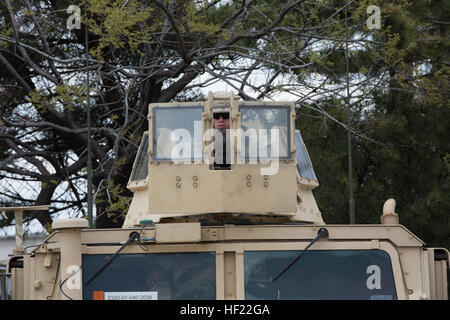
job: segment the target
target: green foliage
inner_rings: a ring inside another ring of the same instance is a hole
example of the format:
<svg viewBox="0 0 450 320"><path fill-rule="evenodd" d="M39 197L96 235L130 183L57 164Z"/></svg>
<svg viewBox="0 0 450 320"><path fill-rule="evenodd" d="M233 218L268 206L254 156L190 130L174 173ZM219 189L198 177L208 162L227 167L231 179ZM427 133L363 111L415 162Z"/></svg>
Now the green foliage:
<svg viewBox="0 0 450 320"><path fill-rule="evenodd" d="M95 202L98 208L102 208L103 212L99 213L101 214L106 213L111 220L115 222L122 221L125 217L132 199L130 196L130 192L123 186L119 183L115 183L114 181L110 181L103 189L102 192L103 196L97 198Z"/></svg>
<svg viewBox="0 0 450 320"><path fill-rule="evenodd" d="M409 2L405 1L362 1L354 13L353 22L360 21L365 15L365 9L369 3L380 5L382 16L382 30L369 31L376 42L369 43L357 50L353 49L350 54L351 77L360 72L367 78L382 79L377 87L364 89L364 99L352 99L352 126L360 135L352 135L353 184L357 223L379 223L384 201L390 198L396 199L400 222L431 246L450 247L450 196L449 159L450 141L447 136L450 131L449 82L449 66L444 62L450 60L448 41L449 29L447 25L430 21L445 21L449 6L422 1ZM347 136L345 129L329 119L317 117L309 108L300 108L300 119L297 125L301 129L313 163L320 185L314 192L326 223L348 223L348 185ZM332 117L347 123L347 108L344 101L329 101L322 99L318 102ZM335 79L340 82L344 73L344 59L331 55L330 60L334 63L333 70L341 75ZM323 65L323 59L316 51L310 60Z"/></svg>
<svg viewBox="0 0 450 320"><path fill-rule="evenodd" d="M102 51L106 48L128 48L133 53L138 51L140 45L148 41L152 32L156 31L153 26L146 23L150 17L152 10L149 6L142 6L141 2L136 0L127 1L127 5L123 6L125 1L119 0L112 1L108 0L91 0L89 3L89 12L91 16L89 20L89 29L99 37L98 46L90 50L90 53L99 60L102 60Z"/></svg>
<svg viewBox="0 0 450 320"><path fill-rule="evenodd" d="M221 17L217 13L217 11L212 9L206 10L205 15L198 15L198 8L194 2L185 3L183 18L181 24L185 27L180 31L184 32L197 33L202 33L208 35L215 35L220 29L220 21Z"/></svg>
<svg viewBox="0 0 450 320"><path fill-rule="evenodd" d="M97 214L119 219L126 212L131 200L131 193L125 188L138 142L147 128L146 116L150 102L199 99L199 87L193 82L208 69L235 82L253 72L287 75L294 94L317 93L299 109L299 126L310 153L321 186L314 191L326 223L348 223L348 184L355 188L357 223L378 223L384 201L391 197L396 199L400 221L429 244L449 247L449 129L449 29L450 3L444 0L364 0L351 2L349 8L350 78L355 85L352 89L351 124L356 133L352 134L353 180L349 181L347 151L347 131L341 124L347 122L347 106L345 100L345 43L346 33L342 0L304 1L287 12L275 28L271 27L288 2L271 0L254 1L250 7L240 11L246 1L194 1L90 0L87 20L90 52L100 63L91 67L91 92L94 153L94 188L97 192ZM59 179L40 178L41 186L50 188L63 181L79 182L85 178L86 139L85 132L87 115L84 58L84 29L68 31L65 24L70 1L31 2L32 10L13 0L14 14L21 27L16 29L21 42L27 45L28 57L21 55L9 12L0 6L0 36L8 41L0 40L1 54L10 63L9 68L0 68L0 98L2 118L21 122L19 108L32 104L34 121L52 123L53 127L33 127L27 136L27 128L10 126L3 132L15 137L23 137L18 145L23 152L52 151L46 158L62 176L78 158L75 171ZM381 29L369 30L366 25L368 5L378 5L381 10ZM265 97L284 90L275 80L260 90L270 89ZM84 189L78 185L72 188L77 202L84 202ZM0 161L8 158L12 150L0 143ZM39 18L42 34L35 26L34 18ZM317 105L328 114L317 112ZM33 89L23 90L23 83ZM39 158L26 156L20 160ZM45 49L44 38L50 47Z"/></svg>
<svg viewBox="0 0 450 320"><path fill-rule="evenodd" d="M77 106L82 105L85 101L85 86L70 85L63 83L54 87L55 94L51 94L43 90L36 90L28 94L28 100L38 112L40 114L44 114L51 111L62 114L67 110L74 111ZM84 117L79 123L84 123Z"/></svg>

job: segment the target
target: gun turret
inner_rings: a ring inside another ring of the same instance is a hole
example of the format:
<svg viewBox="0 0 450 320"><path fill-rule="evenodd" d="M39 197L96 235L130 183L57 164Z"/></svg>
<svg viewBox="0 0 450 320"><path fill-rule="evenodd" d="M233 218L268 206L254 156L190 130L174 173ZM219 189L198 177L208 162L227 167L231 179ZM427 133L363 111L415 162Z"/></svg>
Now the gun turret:
<svg viewBox="0 0 450 320"><path fill-rule="evenodd" d="M143 137L134 165L128 187L134 194L123 228L134 227L144 220L157 222L193 219L233 219L238 216L247 219L294 221L319 224L324 224L311 190L319 185L299 130L295 130L295 108L293 102L240 101L232 92L228 98L210 93L207 100L203 102L171 103L150 103L148 116L149 130Z"/></svg>

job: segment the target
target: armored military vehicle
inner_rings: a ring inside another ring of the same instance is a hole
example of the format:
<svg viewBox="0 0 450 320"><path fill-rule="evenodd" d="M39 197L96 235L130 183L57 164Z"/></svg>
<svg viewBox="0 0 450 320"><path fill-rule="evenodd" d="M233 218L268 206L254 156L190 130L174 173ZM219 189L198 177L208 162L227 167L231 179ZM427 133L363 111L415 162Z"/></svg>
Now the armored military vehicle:
<svg viewBox="0 0 450 320"><path fill-rule="evenodd" d="M210 93L204 102L150 104L148 116L149 130L143 136L128 185L134 195L122 229L89 229L86 219L56 219L52 226L54 232L39 246L28 252L17 250L9 260L5 274L10 275L12 299L92 299L96 300L165 299L264 299L268 300L285 299L447 299L447 270L449 266L449 251L444 248L430 248L400 223L393 199L387 199L378 225L331 225L324 222L312 192L319 185L300 132L295 129L294 103L242 101L234 95L223 96Z"/></svg>

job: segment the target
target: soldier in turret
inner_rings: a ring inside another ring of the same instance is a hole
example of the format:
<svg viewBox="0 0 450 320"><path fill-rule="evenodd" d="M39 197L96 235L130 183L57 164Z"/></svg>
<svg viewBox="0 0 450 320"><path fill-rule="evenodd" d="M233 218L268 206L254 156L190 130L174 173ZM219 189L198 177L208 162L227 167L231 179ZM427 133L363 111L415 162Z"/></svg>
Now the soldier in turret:
<svg viewBox="0 0 450 320"><path fill-rule="evenodd" d="M228 112L218 112L213 114L213 128L216 129L215 139L214 160L214 169L219 170L227 170L231 169L230 159L229 142L229 138L230 120Z"/></svg>

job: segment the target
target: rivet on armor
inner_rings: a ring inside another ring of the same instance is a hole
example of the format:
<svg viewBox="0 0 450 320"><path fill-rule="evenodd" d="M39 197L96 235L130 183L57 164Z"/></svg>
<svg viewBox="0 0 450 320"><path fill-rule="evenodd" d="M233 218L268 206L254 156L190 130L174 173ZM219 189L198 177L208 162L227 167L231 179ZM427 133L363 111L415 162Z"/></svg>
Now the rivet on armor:
<svg viewBox="0 0 450 320"><path fill-rule="evenodd" d="M247 175L246 178L247 180L251 180L251 175Z"/></svg>
<svg viewBox="0 0 450 320"><path fill-rule="evenodd" d="M176 179L176 181L181 181L181 177L179 176L177 176Z"/></svg>

